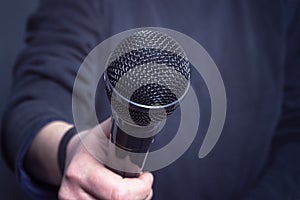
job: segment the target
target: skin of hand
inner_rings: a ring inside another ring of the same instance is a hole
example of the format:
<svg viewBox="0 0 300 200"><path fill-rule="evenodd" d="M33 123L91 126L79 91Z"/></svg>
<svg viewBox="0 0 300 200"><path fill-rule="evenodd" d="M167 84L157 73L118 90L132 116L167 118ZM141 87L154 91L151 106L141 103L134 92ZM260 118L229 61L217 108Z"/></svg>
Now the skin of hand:
<svg viewBox="0 0 300 200"><path fill-rule="evenodd" d="M59 199L64 200L82 199L86 200L91 199L133 200L137 199L151 199L153 195L152 187L153 181L153 175L147 172L141 173L139 177L135 178L124 178L114 173L105 167L99 160L104 159L108 144L108 138L110 134L111 122L110 118L90 130L81 132L75 135L70 141L67 147L65 173L61 178L57 162L57 150L59 142L63 135L71 126L63 122L55 122L48 125L40 131L33 141L25 159L25 168L37 179L53 185L60 185L58 196ZM97 158L88 151L85 144L93 144L95 146L94 151L101 152ZM54 131L58 129L61 133L50 136ZM39 170L32 170L38 167L40 167ZM40 151L42 147L46 151ZM35 163L35 167L32 169L33 163ZM83 140L87 141L83 145Z"/></svg>

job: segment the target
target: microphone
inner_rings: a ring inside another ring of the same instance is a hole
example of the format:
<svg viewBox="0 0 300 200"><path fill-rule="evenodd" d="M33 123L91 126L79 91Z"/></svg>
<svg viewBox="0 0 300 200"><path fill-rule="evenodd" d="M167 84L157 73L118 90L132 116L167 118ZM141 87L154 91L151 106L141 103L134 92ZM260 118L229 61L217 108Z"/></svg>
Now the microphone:
<svg viewBox="0 0 300 200"><path fill-rule="evenodd" d="M111 105L112 113L112 127L107 159L105 166L123 177L137 177L142 170L151 144L154 140L155 135L161 130L168 116L176 109L188 90L190 83L190 71L189 62L185 53L179 43L167 34L155 30L147 29L143 29L134 33L120 42L107 60L107 68L104 74L104 78L108 97Z"/></svg>

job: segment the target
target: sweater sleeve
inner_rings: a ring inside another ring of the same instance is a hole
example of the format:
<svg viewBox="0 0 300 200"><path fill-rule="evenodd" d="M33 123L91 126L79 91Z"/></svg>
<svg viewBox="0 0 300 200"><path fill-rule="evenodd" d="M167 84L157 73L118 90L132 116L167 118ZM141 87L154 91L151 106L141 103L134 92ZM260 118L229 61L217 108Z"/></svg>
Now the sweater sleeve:
<svg viewBox="0 0 300 200"><path fill-rule="evenodd" d="M104 17L103 6L101 1L93 0L41 0L38 8L29 20L27 26L26 47L21 53L15 65L13 72L13 84L7 107L3 117L2 136L2 145L4 156L10 168L14 170L24 190L31 190L27 193L38 194L37 190L32 190L32 180L28 177L23 169L23 159L28 148L33 138L44 125L54 120L61 120L72 123L72 116L71 99L73 84L78 68L85 57L101 40L104 36L103 30L107 23ZM40 195L38 199L46 199Z"/></svg>
<svg viewBox="0 0 300 200"><path fill-rule="evenodd" d="M260 179L255 187L250 191L245 200L261 200L270 199L274 200L291 199L298 199L299 197L297 193L300 188L300 118L300 80L299 82L300 73L300 5L299 1L291 1L291 4L288 4L287 19L286 43L285 70L285 77L284 96L282 100L282 110L281 119L275 133L272 144L272 150L271 148L269 163Z"/></svg>

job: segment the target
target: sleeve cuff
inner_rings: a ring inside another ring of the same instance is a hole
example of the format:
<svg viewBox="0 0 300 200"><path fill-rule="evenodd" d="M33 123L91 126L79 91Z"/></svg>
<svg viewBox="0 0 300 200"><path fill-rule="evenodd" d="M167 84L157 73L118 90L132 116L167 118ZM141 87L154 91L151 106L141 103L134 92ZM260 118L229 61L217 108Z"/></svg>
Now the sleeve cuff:
<svg viewBox="0 0 300 200"><path fill-rule="evenodd" d="M41 182L37 181L28 174L24 168L24 158L29 148L32 141L41 128L43 127L50 122L59 120L60 121L66 121L67 123L67 120L60 118L50 118L40 123L23 144L20 152L17 159L16 166L16 172L17 180L19 183L21 188L30 199L38 199L36 200L45 199L57 199L57 195L59 187L57 187L41 183Z"/></svg>

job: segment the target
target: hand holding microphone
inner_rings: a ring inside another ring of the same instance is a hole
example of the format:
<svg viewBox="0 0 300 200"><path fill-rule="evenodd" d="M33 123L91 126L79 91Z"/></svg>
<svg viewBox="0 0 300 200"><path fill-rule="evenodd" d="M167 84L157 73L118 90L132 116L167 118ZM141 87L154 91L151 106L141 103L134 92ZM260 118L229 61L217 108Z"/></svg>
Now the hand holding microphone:
<svg viewBox="0 0 300 200"><path fill-rule="evenodd" d="M187 91L189 86L190 72L189 63L184 51L174 39L163 33L151 30L141 30L124 39L111 54L107 62L107 69L105 73L105 83L112 110L112 118L105 121L87 132L79 133L80 137L74 137L68 146L66 168L59 194L59 199L75 199L79 198L86 199L151 199L152 193L153 176L149 173L141 173L151 144L155 136L163 126L166 119L176 108ZM99 149L104 156L96 159L87 151L79 138L92 140L88 144L95 143L93 150ZM105 138L92 138L97 135ZM100 163L98 159L105 162Z"/></svg>
<svg viewBox="0 0 300 200"><path fill-rule="evenodd" d="M99 137L95 138L101 140L101 154L105 155L107 148L111 125L111 119L108 119L90 130L78 133L75 137L73 137L68 146L67 152L65 172L61 183L58 198L62 200L79 199L111 199L118 200L133 199L148 200L152 198L152 190L153 176L149 173L142 173L136 178L123 178L109 170L89 153L80 140L79 134L82 138L84 137L88 140L94 140L96 145L99 145L99 141L95 141L94 135Z"/></svg>

